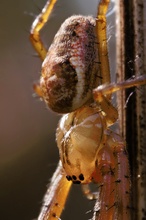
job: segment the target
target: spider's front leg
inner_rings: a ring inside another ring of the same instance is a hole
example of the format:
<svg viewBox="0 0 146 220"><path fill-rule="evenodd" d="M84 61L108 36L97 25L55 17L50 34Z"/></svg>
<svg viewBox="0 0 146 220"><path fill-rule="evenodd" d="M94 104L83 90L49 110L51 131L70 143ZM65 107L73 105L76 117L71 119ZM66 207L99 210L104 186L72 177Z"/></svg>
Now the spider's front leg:
<svg viewBox="0 0 146 220"><path fill-rule="evenodd" d="M103 142L97 154L97 168L94 175L94 180L100 184L99 189L99 197L95 204L94 211L93 219L96 220L112 219L125 220L129 220L130 218L129 201L130 203L130 173L129 169L128 156L126 150L125 143L121 137L115 133L107 129L106 136L106 142Z"/></svg>
<svg viewBox="0 0 146 220"><path fill-rule="evenodd" d="M66 175L62 167L61 162L59 162L58 166L52 178L50 183L50 187L48 189L44 198L43 206L42 207L38 220L50 220L59 219L60 216L64 208L65 203L71 186L71 182L68 182L66 179Z"/></svg>

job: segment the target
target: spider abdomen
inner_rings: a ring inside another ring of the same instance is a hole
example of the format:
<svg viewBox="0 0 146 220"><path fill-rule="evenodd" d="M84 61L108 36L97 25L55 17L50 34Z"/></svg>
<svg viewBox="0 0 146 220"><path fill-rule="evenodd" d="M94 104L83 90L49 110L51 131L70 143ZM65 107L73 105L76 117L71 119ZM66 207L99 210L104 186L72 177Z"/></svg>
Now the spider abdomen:
<svg viewBox="0 0 146 220"><path fill-rule="evenodd" d="M89 16L87 17L82 16L73 16L69 18L64 22L59 30L55 36L54 40L48 51L47 55L43 63L42 68L42 76L40 82L41 89L43 94L43 97L50 109L56 112L60 113L64 113L71 112L77 109L83 105L92 98L92 90L100 83L97 80L98 71L97 60L97 54L95 42L95 35L94 31L95 25L95 19Z"/></svg>

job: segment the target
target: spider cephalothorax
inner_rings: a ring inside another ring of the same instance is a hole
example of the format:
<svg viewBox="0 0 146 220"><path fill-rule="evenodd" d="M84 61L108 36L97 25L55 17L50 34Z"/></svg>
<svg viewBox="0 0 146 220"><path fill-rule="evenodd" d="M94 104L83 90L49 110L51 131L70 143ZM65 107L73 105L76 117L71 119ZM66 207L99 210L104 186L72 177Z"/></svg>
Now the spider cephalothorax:
<svg viewBox="0 0 146 220"><path fill-rule="evenodd" d="M106 128L106 122L104 117L101 111L97 108L87 106L81 108L78 110L66 115L64 115L60 121L57 131L57 144L59 148L60 156L62 163L67 175L67 180L71 180L75 183L87 183L91 182L93 178L92 174L94 173L97 159L97 151L102 146L100 146L105 136L104 132ZM80 181L80 174L83 174L84 178Z"/></svg>

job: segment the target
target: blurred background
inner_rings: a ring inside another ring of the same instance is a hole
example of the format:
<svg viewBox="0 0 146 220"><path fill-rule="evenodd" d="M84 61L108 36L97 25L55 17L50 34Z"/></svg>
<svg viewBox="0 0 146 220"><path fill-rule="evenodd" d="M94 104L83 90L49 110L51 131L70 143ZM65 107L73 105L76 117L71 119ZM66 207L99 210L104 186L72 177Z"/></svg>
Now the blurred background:
<svg viewBox="0 0 146 220"><path fill-rule="evenodd" d="M40 75L41 65L41 61L37 56L29 41L29 31L34 18L45 4L45 0L8 0L1 2L0 17L0 96L0 220L31 220L37 218L41 205L43 197L45 193L50 179L57 165L59 159L58 150L55 141L55 132L59 118L60 117L48 110L44 103L39 100L39 98L33 96L32 83L38 81ZM92 15L96 17L97 0L78 0L74 1L62 0L58 0L57 4L49 21L41 33L42 38L46 45L49 46L55 34L63 21L68 17L74 14ZM91 219L93 207L93 202L87 200L82 194L80 186L73 186L64 212L62 216L62 220L73 219ZM115 45L114 14L110 13L108 17L109 27L108 25L110 40L109 38L111 63L113 63L111 70L114 74L115 70L113 59L115 62ZM113 5L110 5L110 12L113 12Z"/></svg>

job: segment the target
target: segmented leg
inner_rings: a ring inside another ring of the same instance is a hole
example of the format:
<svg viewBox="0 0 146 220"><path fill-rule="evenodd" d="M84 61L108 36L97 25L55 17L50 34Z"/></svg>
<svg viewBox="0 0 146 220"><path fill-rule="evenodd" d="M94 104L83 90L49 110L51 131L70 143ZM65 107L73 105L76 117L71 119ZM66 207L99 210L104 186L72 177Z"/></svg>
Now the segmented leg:
<svg viewBox="0 0 146 220"><path fill-rule="evenodd" d="M99 190L99 197L95 204L94 211L93 220L106 220L104 219L113 220L113 219L120 220L129 220L130 218L129 201L130 203L130 174L129 167L128 158L124 142L123 141L120 136L110 131L105 146L102 147L97 156L97 170L94 179L96 179L97 174L97 182L100 183Z"/></svg>
<svg viewBox="0 0 146 220"><path fill-rule="evenodd" d="M46 56L47 52L47 50L44 45L42 41L41 42L40 32L41 30L44 26L48 20L50 16L57 1L58 0L48 0L46 4L42 10L42 12L37 16L32 25L30 32L30 40L36 51L42 60L44 60ZM43 98L43 95L39 84L35 84L34 83L33 88L35 92L38 96Z"/></svg>
<svg viewBox="0 0 146 220"><path fill-rule="evenodd" d="M38 220L52 220L59 219L60 216L64 208L65 203L72 183L71 181L67 181L65 172L64 171L62 167L61 162L59 162L59 164L51 180L50 186L49 187L47 191L44 199L44 203L42 207L42 209L38 218Z"/></svg>
<svg viewBox="0 0 146 220"><path fill-rule="evenodd" d="M102 84L106 83L106 84L111 82L110 75L110 71L108 55L107 38L107 32L106 28L107 28L106 14L109 6L110 0L101 0L98 6L98 10L97 14L96 25L97 41L98 45L98 54L100 65L100 69L102 77ZM105 112L106 116L108 120L109 125L114 123L117 119L118 117L118 113L116 107L115 109L111 103L110 104L111 93L109 94L105 97L103 93L101 101L100 98L98 101L98 98L94 92L94 100L96 100L98 104L100 104L102 111Z"/></svg>
<svg viewBox="0 0 146 220"><path fill-rule="evenodd" d="M40 57L43 61L45 59L47 52L47 51L42 41L41 42L40 33L41 29L43 28L45 24L48 20L51 14L55 4L57 0L48 0L46 4L42 10L42 12L37 16L32 25L30 33L30 39L32 43L32 44Z"/></svg>
<svg viewBox="0 0 146 220"><path fill-rule="evenodd" d="M100 70L102 74L102 84L106 83L110 83L110 72L108 56L107 39L106 28L107 26L106 15L110 1L111 0L101 0L98 6L98 11L96 21L96 29L97 37L98 49L98 53L100 65Z"/></svg>
<svg viewBox="0 0 146 220"><path fill-rule="evenodd" d="M103 102L104 96L108 95L120 90L133 87L142 85L146 84L146 75L142 75L134 79L130 79L119 83L114 83L102 85L93 90L94 99L98 101L99 102Z"/></svg>

